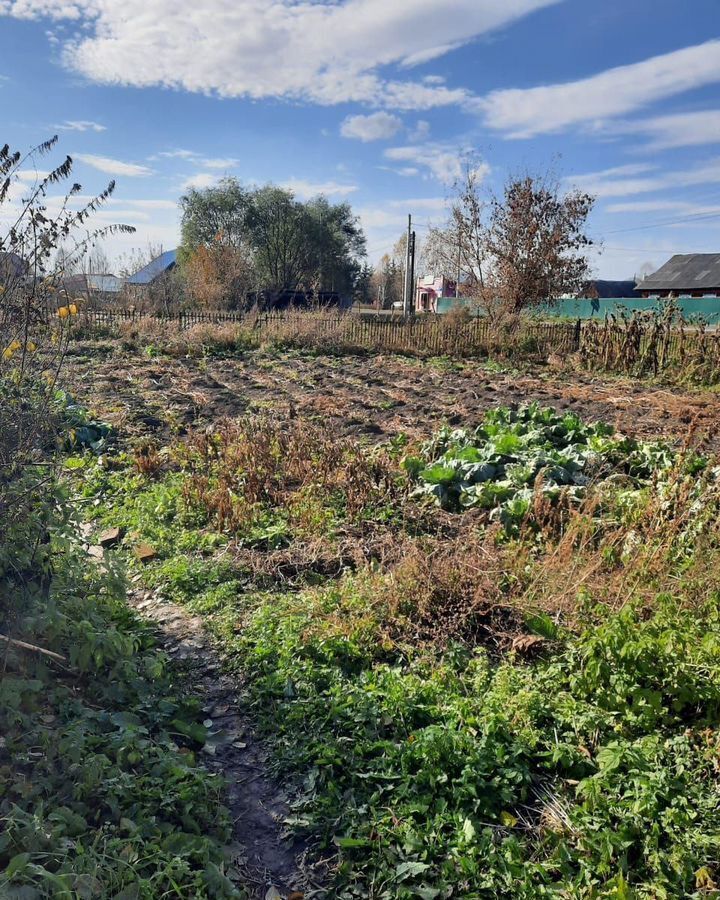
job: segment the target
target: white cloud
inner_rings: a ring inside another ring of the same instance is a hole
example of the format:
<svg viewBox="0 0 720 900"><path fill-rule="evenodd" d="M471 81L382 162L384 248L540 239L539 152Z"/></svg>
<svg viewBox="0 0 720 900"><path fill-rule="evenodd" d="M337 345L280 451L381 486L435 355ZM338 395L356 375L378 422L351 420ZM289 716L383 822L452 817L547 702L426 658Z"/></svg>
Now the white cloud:
<svg viewBox="0 0 720 900"><path fill-rule="evenodd" d="M181 191L187 191L192 189L201 190L214 186L218 181L218 174L209 172L201 172L193 175L183 181L180 187Z"/></svg>
<svg viewBox="0 0 720 900"><path fill-rule="evenodd" d="M313 182L303 179L293 178L283 182L282 186L287 189L292 191L301 201L323 195L327 197L338 196L346 196L357 191L359 186L354 185L342 184L334 181L320 182Z"/></svg>
<svg viewBox="0 0 720 900"><path fill-rule="evenodd" d="M442 213L446 211L448 207L448 200L444 197L432 197L428 198L414 198L389 201L388 205L393 208L401 208L406 209L411 212L419 210Z"/></svg>
<svg viewBox="0 0 720 900"><path fill-rule="evenodd" d="M712 40L705 43L651 58L638 63L617 67L577 81L525 89L498 90L475 102L490 127L506 132L510 137L525 138L539 134L556 132L581 123L597 122L637 110L655 101L720 81L720 40Z"/></svg>
<svg viewBox="0 0 720 900"><path fill-rule="evenodd" d="M27 169L16 172L14 177L20 181L31 184L41 181L49 175L50 171L38 171L34 169Z"/></svg>
<svg viewBox="0 0 720 900"><path fill-rule="evenodd" d="M450 148L437 144L429 145L411 145L386 149L384 154L387 159L398 162L407 162L426 170L432 177L445 184L450 184L461 177L463 169L463 153L454 148ZM491 171L488 163L480 163L476 170L481 181Z"/></svg>
<svg viewBox="0 0 720 900"><path fill-rule="evenodd" d="M104 173L116 176L133 177L146 176L152 174L152 170L145 166L125 162L107 157L90 154L74 154L74 159L84 163Z"/></svg>
<svg viewBox="0 0 720 900"><path fill-rule="evenodd" d="M199 154L193 151L180 148L172 150L160 152L149 158L153 160L160 158L168 158L191 159L197 158Z"/></svg>
<svg viewBox="0 0 720 900"><path fill-rule="evenodd" d="M368 115L358 115L348 116L341 125L340 133L343 137L361 140L363 142L369 142L379 140L387 140L393 137L402 127L402 120L396 116L385 112L379 112Z"/></svg>
<svg viewBox="0 0 720 900"><path fill-rule="evenodd" d="M329 3L324 0L234 0L207 0L200 4L191 0L123 0L0 0L0 14L24 18L48 18L69 23L61 52L64 63L96 82L142 86L157 85L231 97L283 97L329 104L353 101L400 109L425 108L462 102L470 97L464 89L451 89L440 83L403 81L386 76L387 67L415 64L498 29L560 0L445 0L441 4L433 0L341 0Z"/></svg>
<svg viewBox="0 0 720 900"><path fill-rule="evenodd" d="M118 201L130 206L136 207L140 209L155 210L172 210L176 211L178 208L178 203L174 201L162 199L125 199L127 200Z"/></svg>
<svg viewBox="0 0 720 900"><path fill-rule="evenodd" d="M93 121L83 120L68 120L61 124L53 126L59 130L84 132L87 131L100 132L107 131L106 126L100 124Z"/></svg>
<svg viewBox="0 0 720 900"><path fill-rule="evenodd" d="M405 57L402 62L403 67L408 68L425 63L444 55L460 47L465 41L456 42L433 46L420 50Z"/></svg>
<svg viewBox="0 0 720 900"><path fill-rule="evenodd" d="M227 157L222 158L206 158L202 159L202 165L207 168L214 169L228 169L236 167L239 161L238 159Z"/></svg>
<svg viewBox="0 0 720 900"><path fill-rule="evenodd" d="M618 133L642 135L650 138L649 143L643 145L642 150L659 150L678 147L707 145L720 143L720 110L716 109L671 114L645 119L612 123L611 130Z"/></svg>
<svg viewBox="0 0 720 900"><path fill-rule="evenodd" d="M682 216L709 215L720 212L720 205L707 205L678 200L664 199L644 201L627 201L609 204L604 208L607 213L616 213L631 214L653 212L664 212Z"/></svg>
<svg viewBox="0 0 720 900"><path fill-rule="evenodd" d="M430 123L424 120L418 120L413 128L409 130L408 134L409 140L413 143L419 143L427 140L430 134Z"/></svg>
<svg viewBox="0 0 720 900"><path fill-rule="evenodd" d="M619 197L665 190L673 188L685 188L699 185L720 183L720 156L688 169L674 171L658 172L656 167L648 164L640 164L636 166L624 166L570 177L566 180L582 190L599 197Z"/></svg>

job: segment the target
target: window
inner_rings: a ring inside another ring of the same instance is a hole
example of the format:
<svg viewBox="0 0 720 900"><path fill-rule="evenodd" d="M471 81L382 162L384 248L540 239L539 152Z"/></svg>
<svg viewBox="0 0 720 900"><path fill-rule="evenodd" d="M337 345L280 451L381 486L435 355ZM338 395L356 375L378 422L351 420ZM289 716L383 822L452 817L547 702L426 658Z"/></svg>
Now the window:
<svg viewBox="0 0 720 900"><path fill-rule="evenodd" d="M701 281L706 278L710 275L711 270L705 270L696 275L694 280L699 281Z"/></svg>

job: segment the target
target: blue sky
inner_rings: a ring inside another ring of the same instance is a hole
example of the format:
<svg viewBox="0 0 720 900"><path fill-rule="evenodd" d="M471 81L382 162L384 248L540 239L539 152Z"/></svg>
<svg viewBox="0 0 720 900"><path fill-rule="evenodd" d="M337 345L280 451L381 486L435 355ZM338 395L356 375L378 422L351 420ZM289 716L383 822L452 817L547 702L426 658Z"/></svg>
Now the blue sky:
<svg viewBox="0 0 720 900"><path fill-rule="evenodd" d="M113 261L132 247L175 246L178 235L177 199L191 183L202 187L229 173L248 183L276 182L290 186L302 198L323 192L333 200L348 199L362 218L372 260L391 248L411 211L421 236L428 225L442 222L444 203L465 152L477 153L488 188L499 188L508 173L554 167L564 179L599 195L590 230L605 245L593 262L600 277L621 278L660 264L673 252L720 251L720 8L717 0L419 0L202 0L0 0L0 141L23 149L57 132L86 193L96 192L112 177L119 182L114 200L99 219L136 225L137 234L113 239L106 248Z"/></svg>

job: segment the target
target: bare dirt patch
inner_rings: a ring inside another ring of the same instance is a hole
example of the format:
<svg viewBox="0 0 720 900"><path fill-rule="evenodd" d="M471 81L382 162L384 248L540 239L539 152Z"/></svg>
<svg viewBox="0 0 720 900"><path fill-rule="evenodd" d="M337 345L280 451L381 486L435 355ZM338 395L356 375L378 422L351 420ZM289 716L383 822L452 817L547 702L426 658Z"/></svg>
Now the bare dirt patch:
<svg viewBox="0 0 720 900"><path fill-rule="evenodd" d="M73 394L131 437L148 437L161 442L186 430L252 411L275 410L279 416L309 418L340 434L351 435L374 443L402 433L424 438L442 423L471 424L493 405L535 402L561 410L570 408L588 419L601 419L614 425L622 432L644 438L661 437L680 444L691 429L712 448L720 448L720 394L707 390L686 390L576 372L559 373L541 369L531 372L495 371L479 362L449 363L417 360L391 356L318 356L260 351L233 358L197 359L157 358L115 349L111 354L97 355L88 346L86 354L70 356L65 377Z"/></svg>

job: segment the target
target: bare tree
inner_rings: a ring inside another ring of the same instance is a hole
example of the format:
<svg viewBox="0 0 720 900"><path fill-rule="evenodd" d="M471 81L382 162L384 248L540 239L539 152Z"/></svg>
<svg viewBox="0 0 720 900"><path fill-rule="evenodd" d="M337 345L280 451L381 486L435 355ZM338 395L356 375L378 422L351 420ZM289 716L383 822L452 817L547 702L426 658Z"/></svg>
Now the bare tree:
<svg viewBox="0 0 720 900"><path fill-rule="evenodd" d="M488 224L485 238L490 267L483 289L487 306L499 305L506 313L517 313L528 307L553 302L564 295L575 296L588 278L590 269L585 250L593 243L585 232L586 221L594 205L594 197L576 190L563 193L555 175L545 174L509 178L502 195L491 200Z"/></svg>
<svg viewBox="0 0 720 900"><path fill-rule="evenodd" d="M424 256L427 266L434 272L462 283L465 296L478 297L484 286L487 257L487 237L486 214L489 205L482 191L483 171L478 159L471 157L465 161L462 176L455 182L450 200L450 214L448 220L443 226L431 228L424 245Z"/></svg>
<svg viewBox="0 0 720 900"><path fill-rule="evenodd" d="M516 314L528 307L553 301L564 295L575 295L587 280L590 269L585 250L593 243L584 231L595 198L578 191L563 192L557 177L551 173L516 176L508 180L500 196L485 195L482 186L482 171L475 161L468 161L462 178L454 186L449 221L441 228L432 229L425 250L435 269L463 281L463 293L473 298L491 314Z"/></svg>

